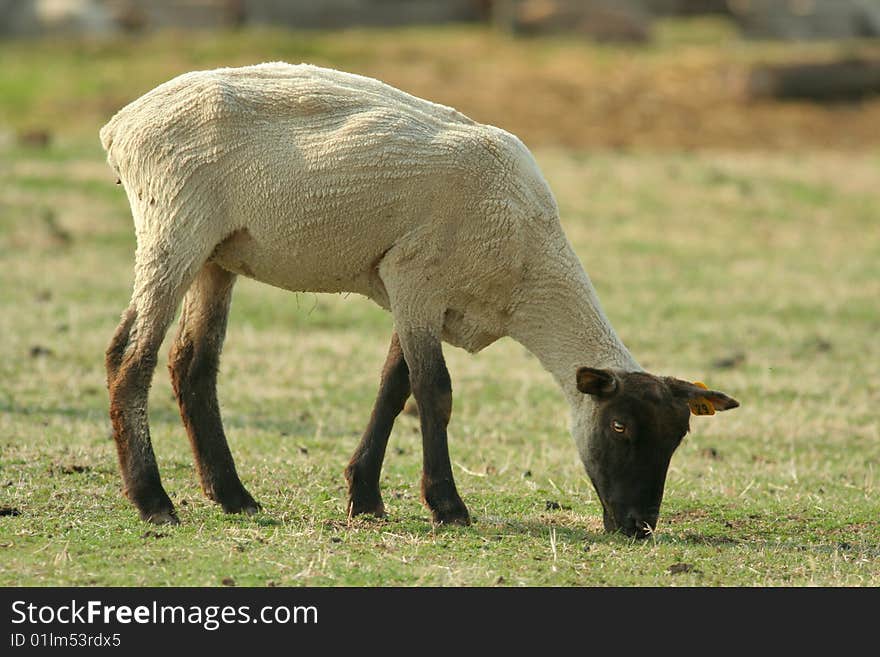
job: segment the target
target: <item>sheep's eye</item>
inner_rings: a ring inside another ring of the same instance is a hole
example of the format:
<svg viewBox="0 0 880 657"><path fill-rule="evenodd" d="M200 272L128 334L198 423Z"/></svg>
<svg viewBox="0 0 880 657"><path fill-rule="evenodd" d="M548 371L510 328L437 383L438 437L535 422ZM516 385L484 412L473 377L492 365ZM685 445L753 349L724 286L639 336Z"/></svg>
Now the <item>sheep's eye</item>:
<svg viewBox="0 0 880 657"><path fill-rule="evenodd" d="M612 427L614 431L618 433L622 433L626 430L626 426L622 423L616 420L612 422Z"/></svg>

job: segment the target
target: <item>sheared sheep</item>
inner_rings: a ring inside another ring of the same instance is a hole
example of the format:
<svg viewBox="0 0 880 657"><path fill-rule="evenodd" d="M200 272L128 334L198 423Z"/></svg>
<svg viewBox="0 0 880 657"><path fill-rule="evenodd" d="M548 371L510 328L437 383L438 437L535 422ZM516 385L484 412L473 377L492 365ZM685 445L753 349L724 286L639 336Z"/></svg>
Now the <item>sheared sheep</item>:
<svg viewBox="0 0 880 657"><path fill-rule="evenodd" d="M349 488L348 513L385 513L378 481L391 426L411 393L418 402L423 441L422 496L436 522L469 524L471 518L454 485L445 432L452 408L451 384L441 349L442 340L475 353L505 335L522 343L551 372L571 404L573 433L581 458L603 504L605 528L643 537L655 527L670 457L687 431L690 413L708 413L738 406L732 398L687 382L645 373L619 339L602 310L592 284L564 234L554 196L529 151L517 137L496 127L478 124L453 109L415 97L370 78L312 66L272 63L189 73L163 84L120 110L100 132L101 141L130 201L137 239L133 296L106 353L110 411L125 491L144 519L154 523L178 522L173 505L162 486L149 435L147 400L158 349L181 301L184 306L168 364L203 489L228 512L256 513L261 507L241 484L224 434L216 396L216 375L234 281L239 274L292 291L359 292L392 313L395 327L372 418L345 472Z"/></svg>

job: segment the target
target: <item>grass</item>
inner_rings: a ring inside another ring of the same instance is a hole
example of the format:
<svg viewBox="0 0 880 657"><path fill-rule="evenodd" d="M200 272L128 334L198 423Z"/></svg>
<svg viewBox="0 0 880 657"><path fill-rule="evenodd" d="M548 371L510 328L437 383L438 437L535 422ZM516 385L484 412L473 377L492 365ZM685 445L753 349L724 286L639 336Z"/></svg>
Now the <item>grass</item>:
<svg viewBox="0 0 880 657"><path fill-rule="evenodd" d="M151 426L163 479L183 521L178 527L148 527L122 497L107 413L102 355L130 293L134 238L125 198L103 161L95 136L105 97L124 99L192 63L238 62L290 48L343 67L354 61L412 76L415 66L390 59L387 35L319 36L295 46L276 35L242 33L221 38L158 36L133 44L81 44L69 51L56 44L0 43L0 86L6 127L26 126L28 114L48 122L67 93L79 100L69 125L52 121L54 142L47 150L0 144L0 507L20 514L0 516L0 585L218 585L230 577L237 585L725 585L880 585L880 506L878 496L880 365L880 236L876 229L880 159L876 150L684 151L590 151L537 140L536 155L559 200L567 232L588 269L614 326L643 365L656 372L705 381L739 398L743 408L710 418L693 418L692 432L672 461L658 533L642 543L601 533L601 509L567 433L567 407L548 374L515 342L503 340L476 356L446 348L456 396L450 439L455 475L476 522L471 528L434 527L418 499L421 448L416 419L403 415L394 429L382 481L389 518L346 520L342 471L368 417L390 332L390 317L364 299L287 293L243 279L237 285L218 390L230 441L243 481L267 511L253 518L226 516L201 496L165 368L158 368L151 395ZM485 68L509 54L510 44L467 30L443 30L419 46L412 30L394 42L426 71L444 70L447 44L489 40ZM524 47L547 49L548 62L587 51L585 45L560 43ZM439 95L455 96L461 73L453 70ZM634 57L649 62L669 54L660 46ZM6 65L23 54L33 57L34 75L27 81L28 64ZM604 46L595 49L597 59L621 56Z"/></svg>

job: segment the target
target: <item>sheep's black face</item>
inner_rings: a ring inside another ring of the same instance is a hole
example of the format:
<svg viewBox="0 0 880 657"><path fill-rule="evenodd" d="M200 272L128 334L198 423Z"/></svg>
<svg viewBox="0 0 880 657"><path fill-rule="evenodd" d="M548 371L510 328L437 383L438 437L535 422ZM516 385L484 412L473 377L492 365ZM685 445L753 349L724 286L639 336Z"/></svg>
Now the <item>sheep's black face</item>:
<svg viewBox="0 0 880 657"><path fill-rule="evenodd" d="M690 413L706 414L737 407L740 403L722 393L705 389L695 384L668 377L660 378L644 372L624 372L583 367L577 373L577 387L582 393L590 395L596 403L581 449L584 464L603 506L605 531L620 531L629 536L644 538L654 530L658 519L668 468L672 455L688 431Z"/></svg>

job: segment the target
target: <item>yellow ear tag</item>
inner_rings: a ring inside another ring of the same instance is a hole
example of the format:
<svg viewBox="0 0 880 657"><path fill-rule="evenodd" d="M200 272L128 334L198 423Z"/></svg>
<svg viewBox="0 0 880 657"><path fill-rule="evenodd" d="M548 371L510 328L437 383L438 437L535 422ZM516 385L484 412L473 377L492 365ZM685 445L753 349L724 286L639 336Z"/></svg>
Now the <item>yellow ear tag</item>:
<svg viewBox="0 0 880 657"><path fill-rule="evenodd" d="M710 400L703 397L696 397L688 401L689 407L693 415L714 415L715 411L714 407ZM708 389L704 383L696 381L692 384L704 389Z"/></svg>

